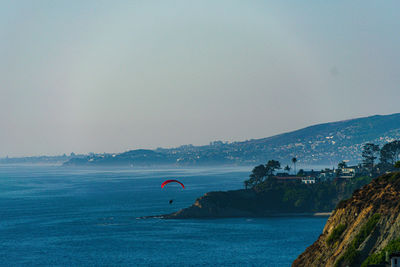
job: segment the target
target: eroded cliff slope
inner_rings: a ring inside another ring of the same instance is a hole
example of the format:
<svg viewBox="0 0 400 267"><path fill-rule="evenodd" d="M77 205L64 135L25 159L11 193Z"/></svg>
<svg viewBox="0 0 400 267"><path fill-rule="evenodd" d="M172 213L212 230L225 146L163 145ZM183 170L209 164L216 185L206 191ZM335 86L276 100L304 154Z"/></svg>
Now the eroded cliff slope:
<svg viewBox="0 0 400 267"><path fill-rule="evenodd" d="M328 220L323 230L323 232L314 244L307 248L294 262L292 266L365 266L369 263L380 263L383 259L382 252L392 249L397 249L399 245L400 229L400 173L390 173L373 180L372 182L358 190L355 191L350 199L340 202Z"/></svg>

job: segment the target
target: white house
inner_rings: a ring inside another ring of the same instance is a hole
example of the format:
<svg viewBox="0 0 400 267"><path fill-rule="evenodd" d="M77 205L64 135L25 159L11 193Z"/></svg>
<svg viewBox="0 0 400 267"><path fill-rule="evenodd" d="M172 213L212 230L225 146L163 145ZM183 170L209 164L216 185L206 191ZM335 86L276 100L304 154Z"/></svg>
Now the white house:
<svg viewBox="0 0 400 267"><path fill-rule="evenodd" d="M306 177L302 177L301 180L302 183L307 184L315 184L316 180L316 178L315 177L307 176Z"/></svg>
<svg viewBox="0 0 400 267"><path fill-rule="evenodd" d="M358 167L356 166L352 166L348 167L340 168L341 172L340 178L354 178L358 172Z"/></svg>

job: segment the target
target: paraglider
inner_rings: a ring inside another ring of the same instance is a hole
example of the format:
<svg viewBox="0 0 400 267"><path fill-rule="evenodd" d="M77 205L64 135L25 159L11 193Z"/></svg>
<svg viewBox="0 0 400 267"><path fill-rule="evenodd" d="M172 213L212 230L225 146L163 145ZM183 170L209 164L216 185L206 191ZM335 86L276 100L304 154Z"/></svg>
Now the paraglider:
<svg viewBox="0 0 400 267"><path fill-rule="evenodd" d="M161 184L161 188L164 188L164 186L170 183L177 183L181 185L183 189L185 188L184 184L176 180L167 180L165 181ZM170 199L169 202L170 206L172 204L174 200L172 199Z"/></svg>
<svg viewBox="0 0 400 267"><path fill-rule="evenodd" d="M161 184L161 188L164 188L164 186L170 183L174 182L180 184L184 190L185 186L183 185L184 184L176 180L167 180L165 181Z"/></svg>

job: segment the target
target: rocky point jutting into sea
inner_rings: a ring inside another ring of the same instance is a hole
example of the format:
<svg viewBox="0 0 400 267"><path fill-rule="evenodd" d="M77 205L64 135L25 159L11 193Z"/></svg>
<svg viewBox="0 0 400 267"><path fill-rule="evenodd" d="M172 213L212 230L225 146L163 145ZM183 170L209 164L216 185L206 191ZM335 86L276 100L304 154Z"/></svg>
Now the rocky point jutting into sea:
<svg viewBox="0 0 400 267"><path fill-rule="evenodd" d="M207 193L203 196L197 199L193 205L173 213L159 216L157 216L166 219L178 219L201 218L211 218L256 217L281 216L287 215L292 216L312 215L317 216L326 216L330 214L330 210L329 209L318 212L311 210L295 210L282 208L278 203L274 203L275 207L266 205L266 202L262 199L263 195L253 190L244 190L238 190L211 192Z"/></svg>
<svg viewBox="0 0 400 267"><path fill-rule="evenodd" d="M354 190L370 182L371 177L360 177L350 182L328 181L312 184L304 184L298 181L287 181L283 182L272 177L252 188L236 190L209 192L197 199L194 204L189 207L170 214L160 215L155 217L167 219L209 218L250 217L262 217L287 215L291 216L300 215L326 215L332 211L340 200L350 197Z"/></svg>
<svg viewBox="0 0 400 267"><path fill-rule="evenodd" d="M320 237L295 260L292 266L368 266L368 264L373 264L384 263L385 259L391 253L400 250L400 173L389 173L375 179L369 184L354 192L353 196L349 199L339 203L328 220Z"/></svg>

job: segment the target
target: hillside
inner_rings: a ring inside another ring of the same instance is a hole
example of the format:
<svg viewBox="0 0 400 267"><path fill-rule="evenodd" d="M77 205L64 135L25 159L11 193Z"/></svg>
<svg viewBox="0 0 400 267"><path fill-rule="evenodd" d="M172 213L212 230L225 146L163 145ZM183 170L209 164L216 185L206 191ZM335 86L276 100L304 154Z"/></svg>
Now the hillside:
<svg viewBox="0 0 400 267"><path fill-rule="evenodd" d="M163 164L186 165L233 164L252 165L265 162L269 159L275 159L285 164L289 162L292 157L297 157L301 164L313 165L324 164L335 165L342 160L348 160L352 162L360 162L361 148L364 143L371 142L378 144L383 144L394 139L400 139L400 113L389 115L381 115L315 125L294 131L266 138L240 142L226 143L218 141L205 146L197 146L187 145L172 149L142 150L135 150L113 155L109 154L93 155L80 159L72 159L65 164L70 165L156 165Z"/></svg>
<svg viewBox="0 0 400 267"><path fill-rule="evenodd" d="M400 249L400 173L392 173L381 176L359 190L356 190L351 198L345 201L340 202L328 220L320 236L317 241L305 250L294 262L292 266L363 266L374 263L374 264L381 263L385 258L386 251L389 253Z"/></svg>

